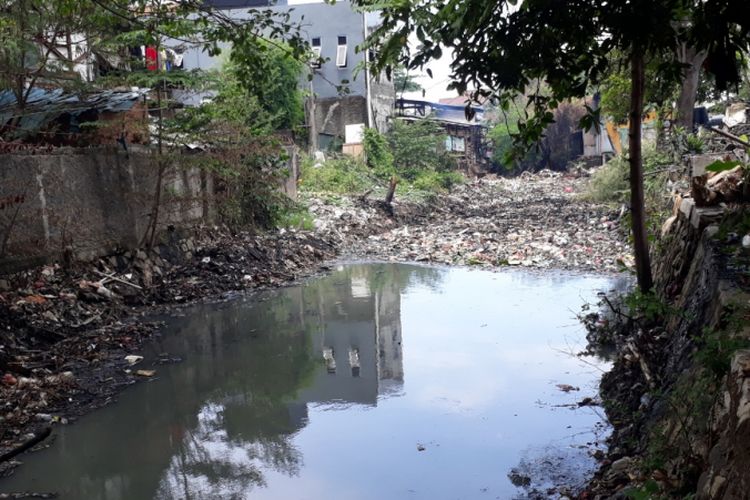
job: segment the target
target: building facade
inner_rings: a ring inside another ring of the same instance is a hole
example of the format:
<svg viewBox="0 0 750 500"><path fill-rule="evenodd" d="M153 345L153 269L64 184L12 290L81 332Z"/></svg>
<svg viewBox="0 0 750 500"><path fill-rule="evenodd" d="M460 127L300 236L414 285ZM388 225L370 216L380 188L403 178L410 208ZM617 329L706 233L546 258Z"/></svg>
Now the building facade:
<svg viewBox="0 0 750 500"><path fill-rule="evenodd" d="M366 69L367 52L356 50L364 41L371 29L377 25L379 18L376 14L357 12L348 0L332 4L322 3L301 4L292 6L278 3L268 9L290 12L290 22L301 25L301 33L308 41L312 49L324 61L319 64L311 64L312 80L306 74L299 84L314 97L308 100L306 113L308 125L318 149L325 149L333 143L344 140L346 125L362 124L384 131L394 106L395 90L392 83L383 78L372 77ZM250 8L262 7L264 3L258 0L214 0L208 3L218 9L226 10L232 18L241 19L248 17ZM211 56L196 47L187 51L183 58L185 70L217 68L221 60Z"/></svg>

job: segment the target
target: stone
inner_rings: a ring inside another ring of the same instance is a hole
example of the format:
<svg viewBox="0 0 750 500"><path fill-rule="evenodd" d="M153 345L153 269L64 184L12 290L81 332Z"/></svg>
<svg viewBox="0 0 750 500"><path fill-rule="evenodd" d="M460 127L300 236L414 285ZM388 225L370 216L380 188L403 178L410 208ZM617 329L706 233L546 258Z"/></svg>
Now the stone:
<svg viewBox="0 0 750 500"><path fill-rule="evenodd" d="M622 457L612 463L609 470L611 474L615 475L627 472L631 467L634 461L629 457Z"/></svg>
<svg viewBox="0 0 750 500"><path fill-rule="evenodd" d="M661 236L663 237L667 235L671 230L674 224L677 219L677 215L673 215L665 220L664 224L662 225L661 232Z"/></svg>
<svg viewBox="0 0 750 500"><path fill-rule="evenodd" d="M723 159L722 155L718 154L705 154L701 155L694 155L689 158L689 162L691 171L691 176L696 177L701 176L706 174L706 167L715 161Z"/></svg>
<svg viewBox="0 0 750 500"><path fill-rule="evenodd" d="M726 478L717 474L712 480L709 492L709 498L719 498L719 493L723 487L726 482Z"/></svg>
<svg viewBox="0 0 750 500"><path fill-rule="evenodd" d="M695 203L691 198L683 198L680 207L680 211L689 221L693 210Z"/></svg>

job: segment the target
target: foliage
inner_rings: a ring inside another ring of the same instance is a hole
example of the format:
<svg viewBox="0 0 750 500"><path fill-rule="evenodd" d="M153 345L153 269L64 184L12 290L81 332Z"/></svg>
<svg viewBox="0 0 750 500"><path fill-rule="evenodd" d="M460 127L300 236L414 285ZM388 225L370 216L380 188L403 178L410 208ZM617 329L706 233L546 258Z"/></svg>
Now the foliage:
<svg viewBox="0 0 750 500"><path fill-rule="evenodd" d="M702 335L698 340L699 347L695 357L698 362L707 369L718 379L724 376L729 371L731 358L736 351L750 347L750 340L739 335L748 320L748 311L746 307L740 306L732 306L726 314L722 324L717 328L703 330Z"/></svg>
<svg viewBox="0 0 750 500"><path fill-rule="evenodd" d="M530 145L540 141L548 125L554 121L552 110L570 98L584 98L591 87L603 82L614 57L630 63L632 87L630 113L640 118L643 112L642 92L644 59L663 58L659 73L667 81L680 80L682 67L676 53L677 43L687 43L699 50L707 49L706 68L713 74L720 89L739 80L744 55L750 50L750 2L733 2L684 0L613 2L582 0L575 3L575 8L561 8L559 2L473 0L462 2L451 0L418 0L413 2L370 0L354 0L357 5L381 9L381 22L364 46L365 50L374 49L378 56L374 71L386 70L399 63L409 68L421 68L431 60L440 58L445 48L452 49L451 87L461 94L474 87L474 97L493 96L505 111L518 95L528 95L527 108L531 110L513 137L516 156L522 156ZM640 121L633 120L631 156L631 210L636 264L639 286L648 291L652 285L642 194L643 181L640 148ZM589 129L599 123L599 111L589 108L580 121L581 128ZM416 47L408 42L412 33L418 40Z"/></svg>
<svg viewBox="0 0 750 500"><path fill-rule="evenodd" d="M639 290L635 290L625 296L623 301L628 311L628 313L632 318L644 320L648 324L652 324L667 317L669 315L675 312L661 299L653 292L645 293Z"/></svg>
<svg viewBox="0 0 750 500"><path fill-rule="evenodd" d="M304 122L303 95L299 88L299 81L304 69L304 64L290 55L292 51L291 47L284 44L277 44L273 45L267 42L261 42L259 46L265 46L265 57L261 58L261 66L252 69L252 77L246 74L249 70L240 64L239 58L230 58L229 70L247 96L256 98L271 120L273 129L292 129Z"/></svg>
<svg viewBox="0 0 750 500"><path fill-rule="evenodd" d="M393 166L397 175L409 181L413 181L421 171L438 170L449 170L453 165L452 160L445 150L445 134L442 128L436 123L426 120L410 122L395 120L387 134L387 138L393 157Z"/></svg>
<svg viewBox="0 0 750 500"><path fill-rule="evenodd" d="M378 176L382 178L391 177L395 172L393 163L394 159L386 137L373 128L367 128L364 132L364 149L367 166Z"/></svg>
<svg viewBox="0 0 750 500"><path fill-rule="evenodd" d="M463 175L456 171L424 171L417 176L412 183L412 187L417 190L429 193L434 193L438 192L449 191L456 185L463 183L465 179Z"/></svg>
<svg viewBox="0 0 750 500"><path fill-rule="evenodd" d="M316 165L310 157L302 162L300 185L303 189L314 192L352 193L363 192L373 187L377 182L372 173L361 159L348 156L344 156L337 158L332 158Z"/></svg>
<svg viewBox="0 0 750 500"><path fill-rule="evenodd" d="M630 105L631 81L628 69L622 62L622 54L616 53L607 75L598 86L601 97L601 107L604 114L619 124L627 123ZM644 92L644 100L647 109L655 110L660 117L664 112L664 108L672 103L678 92L679 82L673 78L670 72L664 70L664 66L669 64L669 59L663 57L652 57L645 63L645 70L646 74Z"/></svg>
<svg viewBox="0 0 750 500"><path fill-rule="evenodd" d="M629 196L630 188L628 180L628 165L627 160L623 155L619 155L611 159L594 173L587 187L584 197L591 201L603 203L614 203L618 204L627 202Z"/></svg>
<svg viewBox="0 0 750 500"><path fill-rule="evenodd" d="M594 173L583 197L591 201L603 203L618 204L626 203L629 199L630 187L628 180L628 161L626 155L618 155L611 159ZM645 179L644 188L647 212L651 214L652 218L657 219L664 208L666 200L665 194L666 174L660 171L666 166L671 164L671 159L664 153L652 148L647 148L644 152L644 171Z"/></svg>
<svg viewBox="0 0 750 500"><path fill-rule="evenodd" d="M277 218L276 225L278 227L300 229L311 231L315 228L313 216L306 207L296 203L290 205L287 209L279 214Z"/></svg>
<svg viewBox="0 0 750 500"><path fill-rule="evenodd" d="M475 0L458 3L450 0L406 2L370 0L357 0L358 5L382 9L382 23L374 32L366 46L377 51L376 70L402 64L407 68L420 68L432 59L440 58L445 47L453 49L452 86L461 94L473 87L479 95L494 95L505 108L518 94L527 95L530 85L535 85L529 96L528 105L533 111L519 130L519 145L538 142L553 117L549 110L570 98L583 98L591 86L601 83L609 73L608 68L616 61L629 59L632 54L649 54L659 61L659 75L668 80L679 80L680 74L675 52L676 41L688 40L700 48L708 47L714 66L710 67L721 89L728 83L740 80L741 62L735 55L747 52L750 26L750 7L744 2L698 2L690 0L640 1L626 3L588 0L576 3L575 8L562 9L554 2L522 2L519 8L514 1ZM406 45L412 32L420 43L415 47ZM585 120L590 126L597 112L592 110ZM537 82L540 77L546 82L544 90ZM707 25L716 31L708 32Z"/></svg>
<svg viewBox="0 0 750 500"><path fill-rule="evenodd" d="M393 76L393 83L397 94L407 92L424 91L423 87L415 81L413 76L401 65L394 67L392 78Z"/></svg>
<svg viewBox="0 0 750 500"><path fill-rule="evenodd" d="M680 161L684 155L693 154L701 154L706 147L701 137L686 130L685 128L675 125L671 130L668 139L668 148L672 151L675 161Z"/></svg>
<svg viewBox="0 0 750 500"><path fill-rule="evenodd" d="M209 169L219 180L222 196L218 199L220 215L224 223L234 228L249 226L269 228L277 225L288 226L310 226L304 215L279 189L282 179L288 174L286 167L287 156L282 147L271 134L294 115L283 106L279 109L269 109L268 103L264 105L244 87L237 73L237 65L230 60L218 72L205 75L217 95L203 106L179 110L174 117L164 121L165 133L179 143L194 142L208 145L206 152L195 160L199 167ZM284 82L287 92L296 91L296 80Z"/></svg>

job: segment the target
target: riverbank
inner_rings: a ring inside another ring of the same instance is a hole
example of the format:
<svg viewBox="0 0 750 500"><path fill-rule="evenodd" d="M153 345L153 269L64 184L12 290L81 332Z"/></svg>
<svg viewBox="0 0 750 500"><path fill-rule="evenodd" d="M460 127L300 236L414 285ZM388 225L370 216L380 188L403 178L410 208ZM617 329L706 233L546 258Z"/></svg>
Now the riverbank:
<svg viewBox="0 0 750 500"><path fill-rule="evenodd" d="M0 280L0 323L6 333L0 353L0 366L3 376L0 392L4 404L0 436L0 448L13 449L43 427L67 423L81 414L111 402L120 389L151 377L158 368L141 367L134 363L143 342L157 332L160 325L141 321L144 316L199 301L213 301L258 288L283 286L325 269L334 258L360 258L478 266L491 269L513 266L591 271L615 271L629 262L630 254L621 227L621 213L606 206L587 203L579 197L587 182L587 175L544 172L512 179L485 178L456 187L453 192L427 201L397 200L390 215L378 201L354 196L307 195L311 213L315 216L315 231L281 230L266 234L229 235L226 231L201 229L181 235L169 234L151 251L128 252L67 268L49 265ZM161 362L178 362L165 352Z"/></svg>
<svg viewBox="0 0 750 500"><path fill-rule="evenodd" d="M617 354L612 369L602 378L601 395L613 431L602 467L582 497L589 499L624 498L666 498L733 499L746 498L750 487L748 444L750 440L750 293L750 255L742 240L750 227L750 216L743 206L699 207L688 197L680 202L673 220L665 226L654 253L655 294L611 301L595 320L594 334L605 330L605 339L614 340Z"/></svg>

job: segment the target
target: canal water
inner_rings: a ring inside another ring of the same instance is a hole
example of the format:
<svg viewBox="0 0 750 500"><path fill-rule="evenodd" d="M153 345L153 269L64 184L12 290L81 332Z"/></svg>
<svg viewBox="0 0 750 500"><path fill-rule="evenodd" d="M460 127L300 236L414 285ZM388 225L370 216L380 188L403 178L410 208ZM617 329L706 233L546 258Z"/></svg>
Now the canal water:
<svg viewBox="0 0 750 500"><path fill-rule="evenodd" d="M596 397L598 380L607 363L593 358L579 359L572 355L585 347L584 332L574 316L583 303L596 301L596 292L623 286L611 277L513 271L494 273L461 268L441 268L396 264L360 264L341 267L330 275L296 286L225 303L195 307L168 321L163 335L150 346L139 368L157 370L154 379L125 390L118 402L66 426L57 426L54 446L21 458L26 464L11 477L0 481L0 492L58 492L62 499L343 499L350 500L413 499L503 499L554 496L552 486L582 484L596 466L591 454L607 436L600 407L576 405L586 397ZM151 366L163 354L184 359L182 363Z"/></svg>

